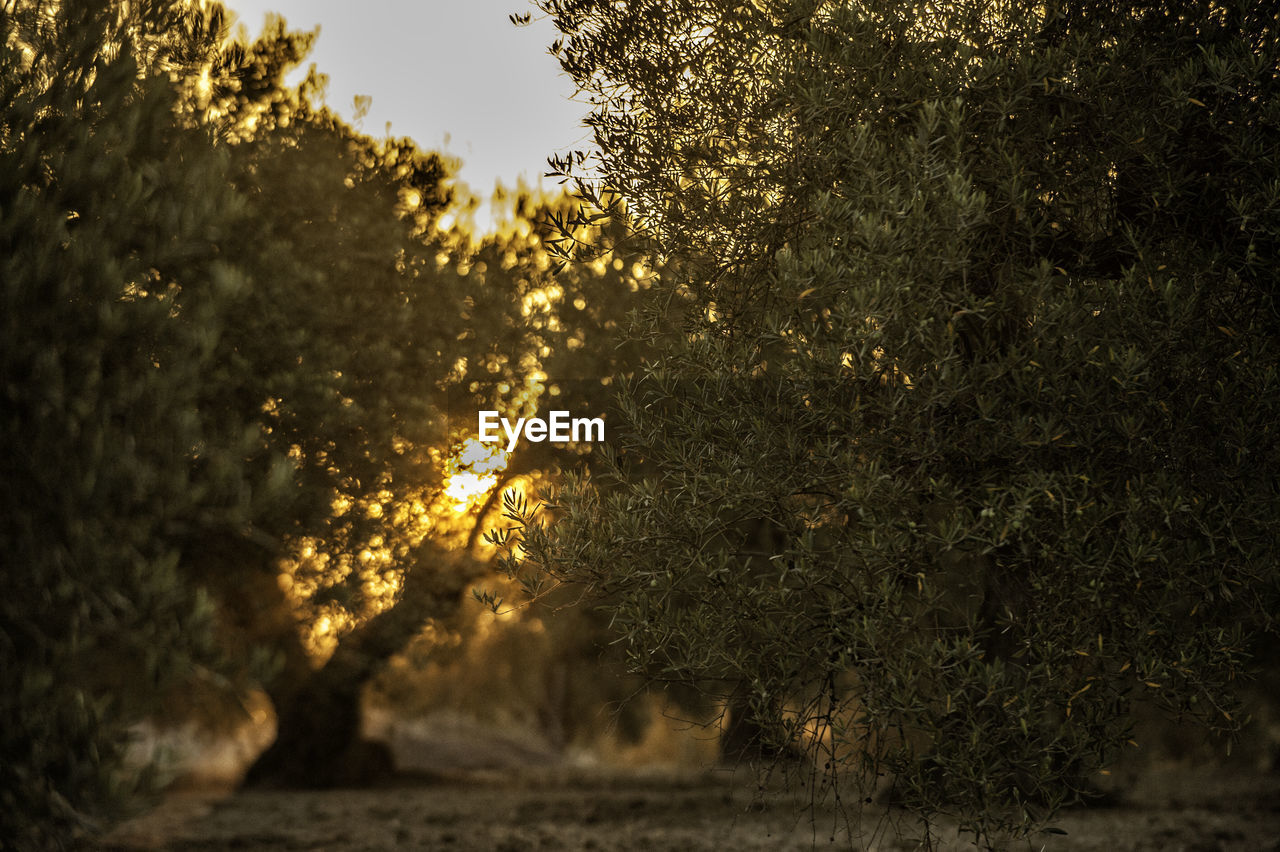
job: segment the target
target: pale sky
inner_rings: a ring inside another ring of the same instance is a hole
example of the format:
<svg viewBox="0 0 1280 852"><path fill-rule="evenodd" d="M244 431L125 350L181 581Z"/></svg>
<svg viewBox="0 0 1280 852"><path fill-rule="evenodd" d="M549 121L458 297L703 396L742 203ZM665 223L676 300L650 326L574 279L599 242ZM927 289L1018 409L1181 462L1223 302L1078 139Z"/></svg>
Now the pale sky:
<svg viewBox="0 0 1280 852"><path fill-rule="evenodd" d="M574 86L547 50L557 34L551 21L524 0L223 0L255 38L261 31L268 11L284 15L290 29L310 31L318 25L321 31L309 60L330 77L327 102L350 121L356 94L372 96L371 109L358 126L373 136L385 136L387 121L393 136L411 136L422 149L446 151L464 160L458 176L480 197L487 200L497 180L512 188L519 175L536 187L549 155L587 147L591 138L581 123L588 111L584 104L570 100ZM534 22L520 28L511 24L508 14L533 12ZM543 186L552 190L556 182L543 179Z"/></svg>

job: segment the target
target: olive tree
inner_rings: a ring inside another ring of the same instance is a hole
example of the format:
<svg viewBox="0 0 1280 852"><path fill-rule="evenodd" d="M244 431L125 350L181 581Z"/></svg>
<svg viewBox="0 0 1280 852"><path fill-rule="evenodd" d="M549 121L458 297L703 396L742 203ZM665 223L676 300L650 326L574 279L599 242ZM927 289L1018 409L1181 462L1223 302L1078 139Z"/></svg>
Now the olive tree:
<svg viewBox="0 0 1280 852"><path fill-rule="evenodd" d="M174 121L179 98L170 79L197 45L198 15L175 3L10 2L0 5L0 299L0 439L4 445L0 509L0 837L19 848L53 847L98 825L130 783L119 771L127 725L149 710L164 687L212 666L210 603L181 570L190 537L243 527L284 497L267 473L290 469L283 454L262 458L264 476L255 476L242 462L261 442L254 411L208 413L200 394L217 369L217 348L230 314L245 294L246 278L216 247L242 209L207 134Z"/></svg>
<svg viewBox="0 0 1280 852"><path fill-rule="evenodd" d="M253 43L219 42L198 78L191 118L212 127L231 164L229 179L245 201L245 213L225 240L253 284L219 342L220 375L202 390L210 410L256 413L265 436L260 452L289 455L293 502L288 511L257 519L254 535L198 539L188 568L216 593L225 639L246 659L254 646L268 650L279 666L262 682L278 716L278 737L245 776L248 784L321 786L359 781L365 769L378 771L376 747L362 741L361 701L368 683L431 622L453 618L467 586L488 570L487 559L471 551L477 536L458 529L479 519L452 510L445 473L465 432L475 432L478 409L520 407L519 395L539 382L563 404L586 404L603 390L595 369L590 383L575 381L563 352L578 363L616 356L605 329L641 287L621 262L571 269L553 281L542 215L565 208L566 201L517 193L508 226L498 234L472 235L464 224L442 225L444 214L464 222L468 198L455 196L449 162L406 139L375 139L354 129L322 105L320 77L314 73L296 87L285 83L286 73L304 59L312 41L276 18ZM573 464L577 452L533 444L514 453L501 475L510 478Z"/></svg>
<svg viewBox="0 0 1280 852"><path fill-rule="evenodd" d="M951 814L979 840L1032 831L1081 794L1131 737L1130 708L1145 700L1227 732L1242 722L1233 691L1276 610L1279 322L1276 276L1280 212L1280 40L1275 17L1254 3L905 2L799 0L541 0L564 36L552 49L592 103L596 156L573 154L558 164L586 200L626 220L669 264L631 335L655 346L643 370L622 386L612 450L541 511L510 500L515 527L497 538L523 547L509 567L529 578L585 581L604 596L636 668L657 679L745 695L776 741L807 749L821 778L853 780L865 794L880 785L926 820Z"/></svg>

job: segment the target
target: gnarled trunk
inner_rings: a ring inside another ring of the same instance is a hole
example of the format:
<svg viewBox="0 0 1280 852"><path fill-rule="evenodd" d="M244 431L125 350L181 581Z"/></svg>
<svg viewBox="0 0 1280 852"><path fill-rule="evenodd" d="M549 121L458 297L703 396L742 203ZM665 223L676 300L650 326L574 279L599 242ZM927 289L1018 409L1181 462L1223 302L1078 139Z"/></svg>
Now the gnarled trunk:
<svg viewBox="0 0 1280 852"><path fill-rule="evenodd" d="M360 705L363 686L433 618L447 617L457 610L465 588L482 574L482 566L473 560L448 556L443 551L432 551L432 561L421 560L407 574L399 601L343 638L331 658L300 683L286 682L268 691L276 707L278 730L276 740L249 769L243 784L250 787L327 787L366 784L394 770L386 749L360 740Z"/></svg>

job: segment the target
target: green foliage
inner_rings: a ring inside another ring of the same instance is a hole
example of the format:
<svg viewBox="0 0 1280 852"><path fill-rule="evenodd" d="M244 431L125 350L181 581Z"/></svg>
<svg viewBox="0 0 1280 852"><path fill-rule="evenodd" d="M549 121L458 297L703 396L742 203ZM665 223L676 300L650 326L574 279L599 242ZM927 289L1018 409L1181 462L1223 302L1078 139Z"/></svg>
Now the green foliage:
<svg viewBox="0 0 1280 852"><path fill-rule="evenodd" d="M0 440L5 444L0 536L3 545L0 609L0 835L22 847L56 845L111 803L124 779L114 772L124 742L122 726L147 708L147 697L208 658L209 602L183 579L181 533L213 516L237 526L247 519L238 494L268 500L268 490L248 480L236 461L257 441L252 418L202 418L200 389L211 373L225 316L244 292L245 280L214 247L239 205L225 184L225 166L202 133L175 127L173 87L141 66L139 45L158 32L171 41L148 55L159 64L180 50L187 14L166 4L132 4L130 12L105 4L6 3L0 15L0 276L3 284Z"/></svg>
<svg viewBox="0 0 1280 852"><path fill-rule="evenodd" d="M632 338L659 342L644 371L620 392L622 437L589 480L572 480L555 502L554 525L512 504L530 570L589 584L606 596L636 668L660 680L747 689L778 732L868 791L888 777L898 799L927 820L950 813L979 839L1030 832L1075 798L1129 738L1128 707L1141 698L1230 732L1241 722L1232 689L1258 636L1274 629L1279 466L1277 249L1280 232L1280 123L1275 20L1251 4L1098 4L830 2L543 2L567 38L555 46L565 68L593 99L599 178L577 177L584 200L629 220L670 264ZM573 177L581 157L560 164Z"/></svg>

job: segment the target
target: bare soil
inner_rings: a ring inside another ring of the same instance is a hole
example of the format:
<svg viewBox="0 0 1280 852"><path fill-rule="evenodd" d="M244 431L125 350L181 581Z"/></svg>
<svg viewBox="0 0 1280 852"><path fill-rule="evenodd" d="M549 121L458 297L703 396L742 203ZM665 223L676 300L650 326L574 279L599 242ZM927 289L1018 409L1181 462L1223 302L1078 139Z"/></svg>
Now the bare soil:
<svg viewBox="0 0 1280 852"><path fill-rule="evenodd" d="M371 788L322 791L174 791L154 810L120 827L92 848L118 850L389 850L671 850L808 850L815 849L908 850L920 848L915 826L904 813L871 806L860 816L829 803L810 809L803 792L758 788L748 773L525 768L463 771L399 776ZM1012 849L1190 852L1280 852L1280 775L1171 768L1150 770L1130 782L1116 805L1066 811L1055 825L1066 834L1041 834L1007 846ZM941 849L973 848L952 831L941 839Z"/></svg>

